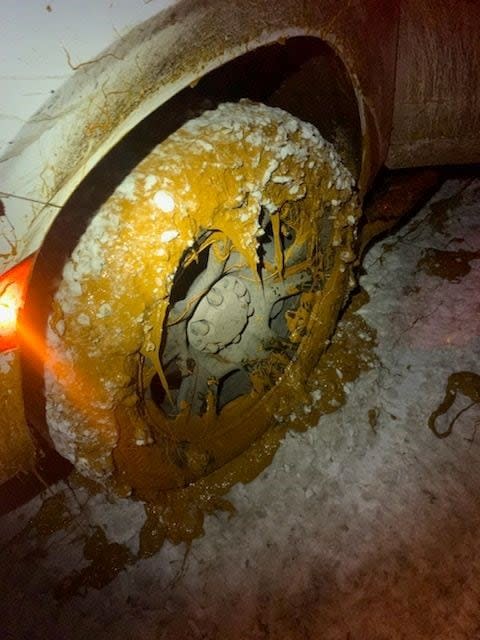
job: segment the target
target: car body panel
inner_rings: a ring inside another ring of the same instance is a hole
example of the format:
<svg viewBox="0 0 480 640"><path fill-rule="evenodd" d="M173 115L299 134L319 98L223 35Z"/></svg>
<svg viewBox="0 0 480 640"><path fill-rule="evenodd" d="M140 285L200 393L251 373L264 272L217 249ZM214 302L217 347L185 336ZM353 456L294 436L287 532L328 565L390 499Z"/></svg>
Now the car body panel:
<svg viewBox="0 0 480 640"><path fill-rule="evenodd" d="M252 5L248 0L220 1L206 3L186 0L133 28L128 34L92 59L79 65L72 78L66 81L21 130L0 159L0 191L13 195L4 199L5 212L11 226L4 225L14 249L2 257L3 270L38 249L47 230L60 209L75 188L98 161L138 122L182 88L194 82L206 72L255 47L299 35L317 36L331 45L345 63L357 92L364 136L363 183L381 165L388 149L382 131L390 129L392 108L398 13L395 2L388 13L383 9L384 3L378 0L350 2L347 7L333 0L303 3L300 9L296 0L284 0L272 14L270 2L263 0ZM373 37L368 41L363 37L367 27Z"/></svg>
<svg viewBox="0 0 480 640"><path fill-rule="evenodd" d="M409 167L436 164L462 164L480 162L480 2L468 0L421 0L403 0L400 25L393 127L386 164L392 168Z"/></svg>

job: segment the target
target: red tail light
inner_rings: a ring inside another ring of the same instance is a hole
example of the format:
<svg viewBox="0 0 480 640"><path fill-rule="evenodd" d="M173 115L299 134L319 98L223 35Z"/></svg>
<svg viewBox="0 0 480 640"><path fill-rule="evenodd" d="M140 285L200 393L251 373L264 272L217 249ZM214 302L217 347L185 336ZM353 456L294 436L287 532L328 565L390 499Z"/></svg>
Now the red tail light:
<svg viewBox="0 0 480 640"><path fill-rule="evenodd" d="M24 303L26 288L34 261L34 255L32 255L5 273L0 278L0 353L15 348L18 343L17 328L18 314Z"/></svg>

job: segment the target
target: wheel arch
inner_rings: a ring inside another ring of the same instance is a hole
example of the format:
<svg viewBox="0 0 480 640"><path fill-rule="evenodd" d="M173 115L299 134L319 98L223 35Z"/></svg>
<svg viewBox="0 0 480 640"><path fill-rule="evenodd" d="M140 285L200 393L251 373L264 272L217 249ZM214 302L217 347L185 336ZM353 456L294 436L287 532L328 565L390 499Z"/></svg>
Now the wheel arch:
<svg viewBox="0 0 480 640"><path fill-rule="evenodd" d="M347 100L355 99L352 112L358 131L358 177L360 190L365 190L386 155L393 97L393 76L396 40L396 13L387 17L377 1L353 3L349 13L338 9L335 3L305 3L300 10L294 0L283 1L275 16L266 0L253 4L246 0L237 0L233 3L215 2L208 5L191 0L184 1L140 25L96 59L81 66L52 103L45 105L44 116L56 105L73 105L63 121L46 128L38 113L35 120L44 132L36 141L46 149L56 147L52 162L39 173L36 198L50 204L37 208L21 247L21 253L28 254L40 246L27 295L22 322L26 328L22 346L26 409L30 423L45 425L42 382L42 347L51 296L65 261L95 210L146 150L141 146L132 154L123 154L136 130L148 136L149 126L161 123L164 137L185 121L192 96L197 107L204 82L218 81L235 61L255 59L255 53L272 47L286 51L294 39L320 49L344 71L340 91L346 79L349 86ZM370 24L372 13L377 14L376 29L391 32L390 41L373 54L361 33ZM118 161L117 172L110 171L113 156ZM74 100L73 87L80 88L80 99ZM16 145L23 145L21 135Z"/></svg>
<svg viewBox="0 0 480 640"><path fill-rule="evenodd" d="M207 5L196 0L184 0L139 25L96 57L78 64L73 76L22 129L2 160L2 177L5 191L21 194L32 201L30 206L23 201L21 214L11 209L16 238L16 255L11 262L17 262L39 248L47 231L61 208L86 176L125 135L162 104L209 72L254 49L296 37L311 37L323 42L338 56L344 66L354 92L361 125L362 153L359 181L361 190L365 190L385 158L391 126L398 19L397 2L387 12L380 0L354 1L344 8L331 1L299 3L293 0L283 0L273 13L267 0L252 4L249 0L239 0L229 3L218 0Z"/></svg>

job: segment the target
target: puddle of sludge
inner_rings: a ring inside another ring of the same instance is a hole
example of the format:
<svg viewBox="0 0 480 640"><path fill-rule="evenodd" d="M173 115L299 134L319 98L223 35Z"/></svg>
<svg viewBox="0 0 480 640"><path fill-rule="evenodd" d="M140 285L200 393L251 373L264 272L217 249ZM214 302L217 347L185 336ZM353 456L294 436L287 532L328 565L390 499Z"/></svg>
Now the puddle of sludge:
<svg viewBox="0 0 480 640"><path fill-rule="evenodd" d="M206 514L221 511L234 515L236 507L224 496L236 483L249 483L268 467L288 430L302 432L316 427L321 416L334 412L345 404L346 396L344 385L353 381L374 366L376 359L373 349L376 343L375 333L357 311L368 301L368 295L363 290L354 296L337 328L330 345L324 354L305 388L299 391L295 403L285 403L285 412L269 430L243 454L214 473L183 489L164 493L157 504L145 504L146 519L139 535L139 550L135 554L124 544L109 542L101 526L89 526L87 533L83 534L83 555L90 563L83 568L72 572L61 580L55 590L55 597L63 601L92 588L99 589L113 580L120 571L141 559L156 555L166 540L175 544L186 543L188 549L192 541L203 534L203 525ZM41 507L22 533L34 532L38 542L46 541L50 535L60 530L76 526L76 516L69 512L65 493L61 493L45 499ZM74 472L69 481L74 490L76 483L92 495L100 489ZM39 556L43 555L40 543L37 547Z"/></svg>
<svg viewBox="0 0 480 640"><path fill-rule="evenodd" d="M480 375L469 371L459 371L451 374L448 378L443 400L430 416L428 420L428 426L438 438L446 438L451 434L456 423L461 416L476 405L480 405ZM463 396L468 401L459 408L452 417L446 419L447 425L443 428L439 427L440 418L447 415L459 396Z"/></svg>
<svg viewBox="0 0 480 640"><path fill-rule="evenodd" d="M429 248L423 251L423 255L417 264L417 268L423 270L427 275L434 276L453 282L457 282L467 275L471 269L471 261L480 259L480 251L474 251L458 250L452 251Z"/></svg>

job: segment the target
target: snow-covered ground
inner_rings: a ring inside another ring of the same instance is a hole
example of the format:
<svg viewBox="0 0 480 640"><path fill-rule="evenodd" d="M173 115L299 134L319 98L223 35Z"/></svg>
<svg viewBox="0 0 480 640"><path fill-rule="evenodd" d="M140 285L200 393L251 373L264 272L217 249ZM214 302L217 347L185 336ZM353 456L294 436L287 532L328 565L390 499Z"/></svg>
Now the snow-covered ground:
<svg viewBox="0 0 480 640"><path fill-rule="evenodd" d="M371 299L357 311L376 336L376 364L346 386L346 403L304 433L289 432L270 466L250 484L233 486L227 497L237 510L232 517L220 511L205 517L204 535L190 545L166 543L152 555L139 554L139 534L146 518L143 505L125 500L113 501L75 485L62 483L0 520L0 638L210 639L387 640L401 638L420 640L480 640L480 179L453 179L444 184L428 205L395 235L374 246L366 256L361 284ZM429 425L444 434L454 420L450 436L438 439Z"/></svg>

